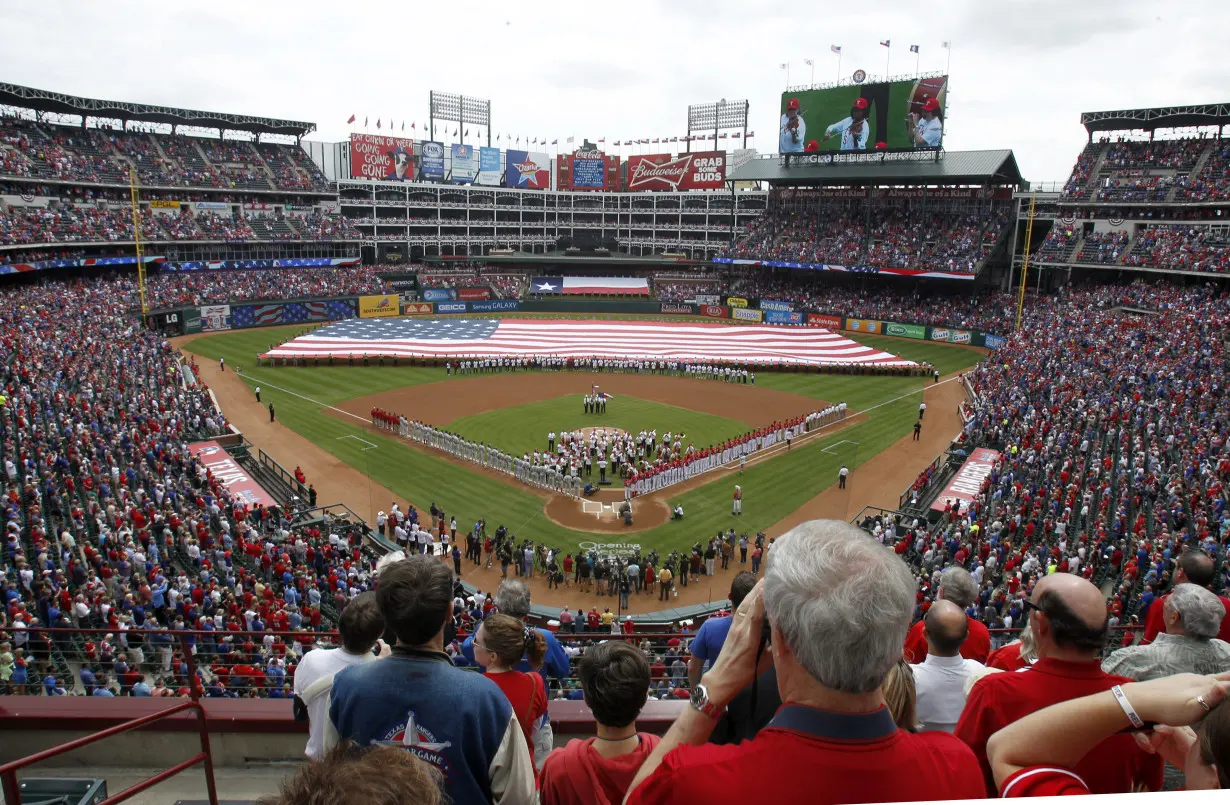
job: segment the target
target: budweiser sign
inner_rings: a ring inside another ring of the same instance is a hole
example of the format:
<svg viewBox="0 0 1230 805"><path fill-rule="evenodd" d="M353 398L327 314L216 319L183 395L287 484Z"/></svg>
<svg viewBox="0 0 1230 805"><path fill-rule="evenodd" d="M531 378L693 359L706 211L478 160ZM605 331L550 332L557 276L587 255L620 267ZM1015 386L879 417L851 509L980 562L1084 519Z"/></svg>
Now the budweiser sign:
<svg viewBox="0 0 1230 805"><path fill-rule="evenodd" d="M629 158L627 190L673 191L703 189L721 189L725 181L726 153L716 151L684 154L673 159L667 154L634 156Z"/></svg>

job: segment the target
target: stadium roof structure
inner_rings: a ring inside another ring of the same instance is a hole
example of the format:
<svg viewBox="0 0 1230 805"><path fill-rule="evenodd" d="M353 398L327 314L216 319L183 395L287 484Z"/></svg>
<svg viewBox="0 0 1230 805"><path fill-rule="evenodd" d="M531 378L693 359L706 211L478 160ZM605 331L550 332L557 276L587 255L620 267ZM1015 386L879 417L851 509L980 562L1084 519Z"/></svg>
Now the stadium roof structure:
<svg viewBox="0 0 1230 805"><path fill-rule="evenodd" d="M616 252L601 255L593 252L571 254L553 251L545 253L486 254L482 256L483 262L525 265L551 265L577 267L616 267L632 269L638 268L659 270L672 266L690 266L709 265L709 261L659 255L634 256ZM447 264L452 262L473 260L473 256L441 256L434 255L418 258L421 262L429 264Z"/></svg>
<svg viewBox="0 0 1230 805"><path fill-rule="evenodd" d="M1176 128L1206 126L1230 126L1230 103L1216 103L1126 110L1087 112L1081 114L1081 123L1092 138L1094 132L1138 130L1152 131L1159 128Z"/></svg>
<svg viewBox="0 0 1230 805"><path fill-rule="evenodd" d="M127 102L92 99L0 82L0 104L54 114L142 121L165 124L236 130L301 137L317 129L314 123L253 116L201 111Z"/></svg>
<svg viewBox="0 0 1230 805"><path fill-rule="evenodd" d="M764 181L779 185L872 185L889 184L980 185L1010 185L1023 186L1024 182L1012 150L944 151L927 158L909 159L878 158L876 154L860 154L858 159L826 159L831 153L796 155L770 155L750 160L727 176L727 181Z"/></svg>

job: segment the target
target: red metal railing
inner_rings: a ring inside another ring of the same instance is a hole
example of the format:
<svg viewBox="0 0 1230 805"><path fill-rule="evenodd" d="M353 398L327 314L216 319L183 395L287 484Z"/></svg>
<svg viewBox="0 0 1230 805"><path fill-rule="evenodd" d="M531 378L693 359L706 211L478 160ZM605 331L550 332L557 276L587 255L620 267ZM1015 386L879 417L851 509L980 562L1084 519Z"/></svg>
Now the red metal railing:
<svg viewBox="0 0 1230 805"><path fill-rule="evenodd" d="M17 772L24 768L94 743L102 739L141 728L158 721L191 710L197 715L201 747L201 751L195 755L102 801L99 805L114 805L140 793L199 763L203 764L204 768L209 804L217 805L218 801L205 713L201 705L195 701L185 701L162 711L138 718L0 766L0 777L6 802L16 804L21 802Z"/></svg>

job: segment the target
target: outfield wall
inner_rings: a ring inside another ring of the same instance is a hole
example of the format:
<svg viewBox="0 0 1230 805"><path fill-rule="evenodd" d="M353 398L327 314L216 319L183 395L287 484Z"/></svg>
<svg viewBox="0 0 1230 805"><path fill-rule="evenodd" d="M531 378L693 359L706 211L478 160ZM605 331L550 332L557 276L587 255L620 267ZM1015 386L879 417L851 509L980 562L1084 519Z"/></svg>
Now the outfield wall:
<svg viewBox="0 0 1230 805"><path fill-rule="evenodd" d="M408 315L442 315L520 313L551 313L563 315L688 315L723 321L776 324L781 326L812 327L998 349L1006 339L985 331L793 311L791 302L730 296L714 298L717 303L552 298L548 299L401 302L395 293L369 296L308 299L283 302L201 306L162 310L149 314L147 324L170 334L224 331L293 324L314 325L348 318Z"/></svg>

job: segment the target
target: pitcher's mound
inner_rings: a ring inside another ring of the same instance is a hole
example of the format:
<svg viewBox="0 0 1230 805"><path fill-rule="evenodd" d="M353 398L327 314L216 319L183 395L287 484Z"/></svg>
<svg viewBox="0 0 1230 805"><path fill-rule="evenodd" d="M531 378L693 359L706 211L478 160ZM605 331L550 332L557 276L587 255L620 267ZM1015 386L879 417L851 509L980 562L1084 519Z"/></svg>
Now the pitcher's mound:
<svg viewBox="0 0 1230 805"><path fill-rule="evenodd" d="M633 515L633 524L627 527L618 513L624 501L623 486L601 489L593 497L576 499L566 495L555 495L549 499L545 507L546 516L554 522L570 529L599 533L630 533L655 528L670 520L670 510L664 498L657 496L634 498L630 501Z"/></svg>

